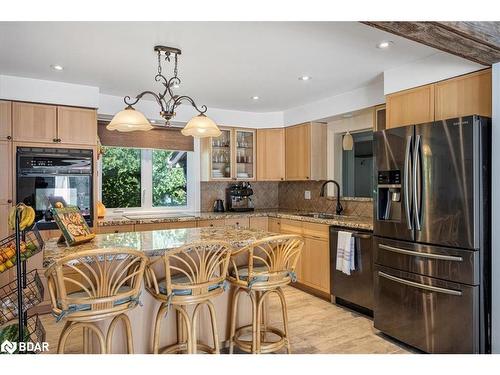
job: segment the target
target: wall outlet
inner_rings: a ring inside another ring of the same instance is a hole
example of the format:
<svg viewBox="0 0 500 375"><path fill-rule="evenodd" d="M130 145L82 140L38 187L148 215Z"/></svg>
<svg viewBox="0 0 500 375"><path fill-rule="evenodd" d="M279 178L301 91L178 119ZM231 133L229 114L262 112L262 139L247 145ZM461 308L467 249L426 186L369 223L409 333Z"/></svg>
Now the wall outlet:
<svg viewBox="0 0 500 375"><path fill-rule="evenodd" d="M306 200L310 200L311 198L311 192L307 190L305 191L304 192L304 197Z"/></svg>

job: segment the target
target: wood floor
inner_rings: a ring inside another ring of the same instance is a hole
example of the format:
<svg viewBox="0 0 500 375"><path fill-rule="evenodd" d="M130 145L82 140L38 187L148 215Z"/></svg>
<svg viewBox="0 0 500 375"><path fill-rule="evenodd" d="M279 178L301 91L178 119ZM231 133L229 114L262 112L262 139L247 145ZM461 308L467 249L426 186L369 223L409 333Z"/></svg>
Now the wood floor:
<svg viewBox="0 0 500 375"><path fill-rule="evenodd" d="M365 354L376 353L380 354L399 353L411 353L410 349L380 334L374 329L372 320L364 316L346 308L334 305L292 287L288 287L285 291L289 313L289 325L291 340L292 352L296 354ZM50 353L55 353L57 349L57 340L64 323L55 323L55 319L50 315L42 315L41 319L46 330L50 349ZM66 353L81 353L81 336L75 332L67 343ZM270 307L269 322L278 324L280 315L278 308L277 300L272 299L268 302Z"/></svg>

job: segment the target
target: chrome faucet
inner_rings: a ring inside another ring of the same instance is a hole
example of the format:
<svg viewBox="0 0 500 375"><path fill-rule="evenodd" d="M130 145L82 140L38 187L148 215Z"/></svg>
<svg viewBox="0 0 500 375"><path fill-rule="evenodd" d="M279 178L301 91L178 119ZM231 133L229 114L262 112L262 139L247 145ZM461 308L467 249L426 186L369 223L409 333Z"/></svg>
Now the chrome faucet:
<svg viewBox="0 0 500 375"><path fill-rule="evenodd" d="M328 183L334 183L336 187L336 201L337 199L336 208L336 214L340 216L344 209L343 208L340 202L340 187L338 183L334 180L327 180L322 184L320 192L320 197L324 197L325 195L325 188Z"/></svg>

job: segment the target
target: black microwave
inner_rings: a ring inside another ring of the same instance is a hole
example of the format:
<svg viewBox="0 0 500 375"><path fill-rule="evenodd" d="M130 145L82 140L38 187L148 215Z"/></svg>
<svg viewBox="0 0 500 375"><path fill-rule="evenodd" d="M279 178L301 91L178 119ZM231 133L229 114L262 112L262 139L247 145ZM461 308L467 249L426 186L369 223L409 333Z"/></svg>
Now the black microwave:
<svg viewBox="0 0 500 375"><path fill-rule="evenodd" d="M68 149L33 147L18 147L16 154L16 202L25 204L33 207L35 211L35 221L39 229L57 229L57 224L53 221L51 210L56 202L60 202L65 206L77 206L88 224L92 227L93 209L93 151L88 149Z"/></svg>

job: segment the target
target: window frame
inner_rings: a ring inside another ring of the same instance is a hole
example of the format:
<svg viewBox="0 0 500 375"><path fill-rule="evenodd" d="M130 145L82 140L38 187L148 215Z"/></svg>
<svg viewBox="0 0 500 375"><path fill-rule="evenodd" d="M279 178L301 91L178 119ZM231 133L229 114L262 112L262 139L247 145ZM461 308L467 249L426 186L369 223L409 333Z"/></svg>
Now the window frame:
<svg viewBox="0 0 500 375"><path fill-rule="evenodd" d="M177 213L198 211L199 203L199 179L196 172L199 168L199 142L195 142L194 151L187 151L187 174L186 179L187 187L187 204L182 206L171 206L157 207L153 206L153 175L152 158L153 154L152 149L141 149L141 207L108 208L106 216L116 216L131 213L163 213ZM102 202L102 158L99 158L97 165L98 177L98 199ZM181 150L171 150L175 152ZM118 146L109 146L112 147L120 147Z"/></svg>

